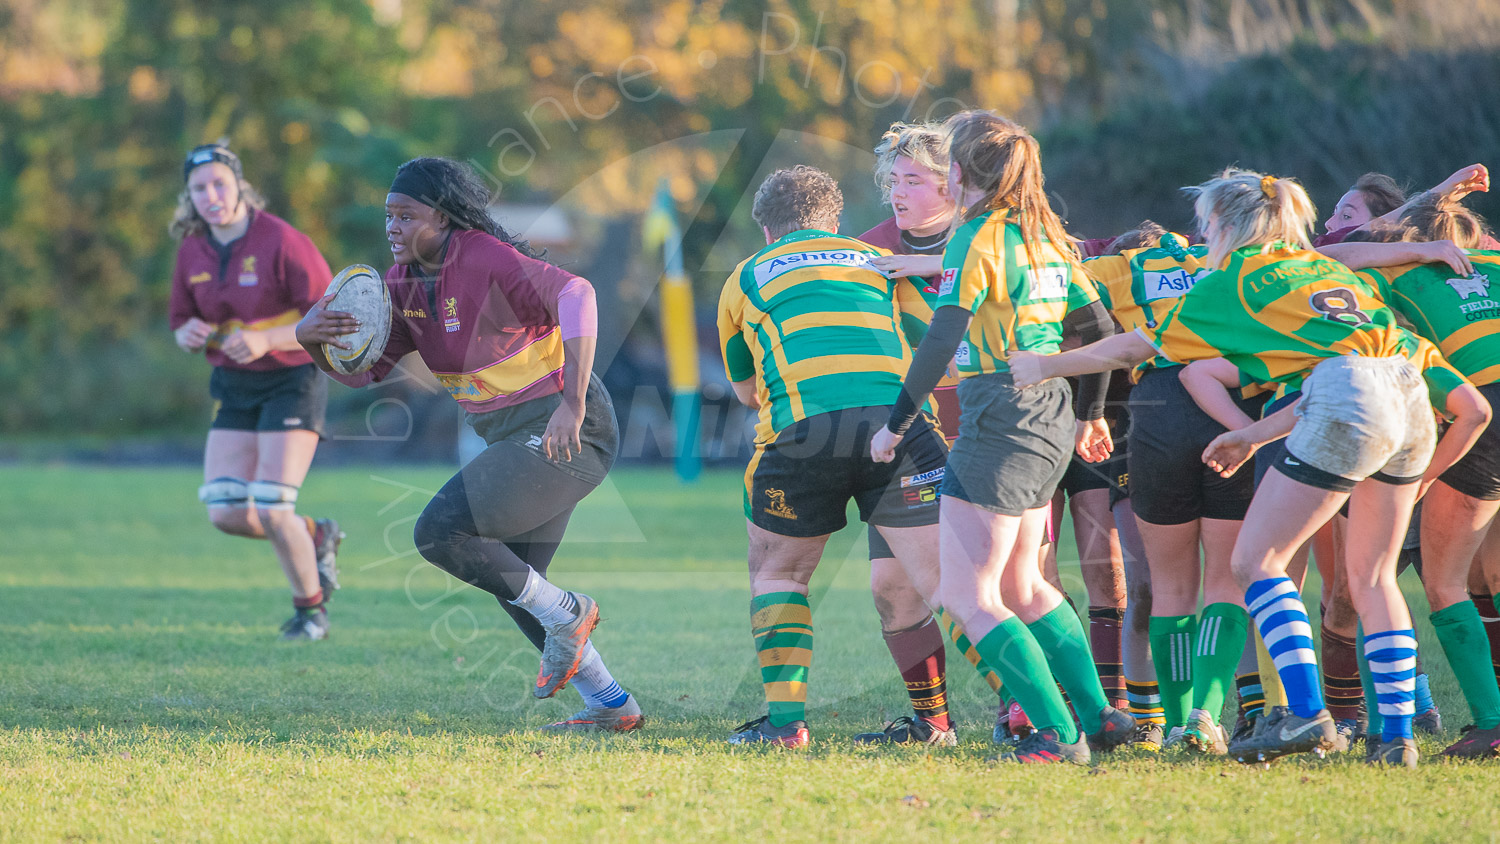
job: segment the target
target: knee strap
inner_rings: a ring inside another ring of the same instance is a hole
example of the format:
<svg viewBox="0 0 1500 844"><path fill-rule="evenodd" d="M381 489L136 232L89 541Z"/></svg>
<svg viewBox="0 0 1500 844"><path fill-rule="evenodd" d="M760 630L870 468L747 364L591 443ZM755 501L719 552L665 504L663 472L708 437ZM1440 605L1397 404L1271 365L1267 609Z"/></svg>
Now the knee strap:
<svg viewBox="0 0 1500 844"><path fill-rule="evenodd" d="M271 510L285 510L294 509L299 493L299 487L278 482L257 480L249 483L249 493L257 508Z"/></svg>
<svg viewBox="0 0 1500 844"><path fill-rule="evenodd" d="M210 508L242 508L250 506L250 493L249 486L243 479L226 476L212 479L198 489L198 498Z"/></svg>

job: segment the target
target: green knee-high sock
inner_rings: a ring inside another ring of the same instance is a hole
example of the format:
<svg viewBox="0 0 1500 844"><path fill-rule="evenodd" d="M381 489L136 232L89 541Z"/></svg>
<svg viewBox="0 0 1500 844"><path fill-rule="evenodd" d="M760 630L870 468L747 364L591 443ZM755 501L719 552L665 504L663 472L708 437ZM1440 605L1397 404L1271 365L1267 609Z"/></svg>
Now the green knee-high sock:
<svg viewBox="0 0 1500 844"><path fill-rule="evenodd" d="M1489 644L1480 615L1472 602L1466 600L1431 614L1430 618L1439 641L1469 705L1475 725L1482 730L1500 726L1500 688L1497 684L1490 661Z"/></svg>
<svg viewBox="0 0 1500 844"><path fill-rule="evenodd" d="M1036 728L1055 730L1061 742L1072 743L1078 741L1078 731L1057 689L1045 655L1030 630L1019 618L1011 617L998 625L975 645L987 664L997 667L1005 687L1010 690ZM1085 664L1092 668L1091 660Z"/></svg>
<svg viewBox="0 0 1500 844"><path fill-rule="evenodd" d="M792 592L779 592L755 596L752 600L752 633L758 654L771 725L784 726L794 721L805 721L808 676L812 657L813 633L810 606L806 595Z"/></svg>
<svg viewBox="0 0 1500 844"><path fill-rule="evenodd" d="M1071 606L1064 603L1034 622L1027 625L1046 657L1053 674L1066 691L1073 704L1085 733L1094 734L1102 728L1101 711L1110 704L1103 691L1100 679L1094 664L1088 638L1076 613Z"/></svg>
<svg viewBox="0 0 1500 844"><path fill-rule="evenodd" d="M933 612L940 626L959 651L993 690L1000 694L1007 704L1009 697L997 672L987 665L967 636L956 618L942 607L939 607Z"/></svg>
<svg viewBox="0 0 1500 844"><path fill-rule="evenodd" d="M1193 615L1154 617L1150 618L1148 632L1152 653L1153 664L1156 669L1167 729L1185 725L1187 714L1192 702L1192 657L1194 640L1197 628L1197 618Z"/></svg>
<svg viewBox="0 0 1500 844"><path fill-rule="evenodd" d="M1379 713L1378 698L1374 685L1369 663L1362 646L1356 649L1362 687L1364 691L1366 707L1366 735L1377 736L1383 732L1383 716ZM1357 624L1356 642L1364 643L1364 635L1362 623Z"/></svg>
<svg viewBox="0 0 1500 844"><path fill-rule="evenodd" d="M1234 673L1242 655L1247 640L1248 613L1242 608L1226 601L1205 606L1198 626L1197 640L1192 663L1192 708L1206 711L1217 723L1220 719L1227 693L1234 680Z"/></svg>

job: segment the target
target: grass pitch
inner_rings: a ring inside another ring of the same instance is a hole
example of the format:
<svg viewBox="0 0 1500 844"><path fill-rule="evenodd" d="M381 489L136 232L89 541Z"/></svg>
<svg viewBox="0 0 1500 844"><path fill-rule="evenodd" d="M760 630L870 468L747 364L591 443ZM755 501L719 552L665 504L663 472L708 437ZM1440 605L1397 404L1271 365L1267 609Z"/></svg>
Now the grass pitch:
<svg viewBox="0 0 1500 844"><path fill-rule="evenodd" d="M815 743L807 753L730 748L722 741L732 727L764 710L750 639L738 473L713 473L685 488L664 471L621 470L581 508L553 570L558 582L599 598L604 618L595 640L622 684L638 695L651 721L638 735L606 738L540 736L532 728L576 710L576 692L540 703L529 697L537 657L487 595L457 583L416 557L409 533L417 513L450 473L432 468L315 471L301 495L303 512L338 517L349 533L341 560L344 586L331 605L331 640L291 647L274 639L290 603L269 546L214 533L195 498L196 470L19 466L0 472L0 840L569 840L602 834L628 840L996 840L1494 840L1500 827L1500 764L1425 762L1418 772L1370 770L1350 760L1292 760L1264 772L1223 762L1117 754L1091 769L998 766L988 738L993 709L988 689L950 652L950 684L962 742L957 750L854 750L848 737L905 712L905 695L882 643L868 593L863 534L851 528L833 538L813 588L817 642L810 711ZM1412 603L1451 739L1467 714L1425 621L1425 604L1415 590ZM1076 567L1064 579L1081 600Z"/></svg>

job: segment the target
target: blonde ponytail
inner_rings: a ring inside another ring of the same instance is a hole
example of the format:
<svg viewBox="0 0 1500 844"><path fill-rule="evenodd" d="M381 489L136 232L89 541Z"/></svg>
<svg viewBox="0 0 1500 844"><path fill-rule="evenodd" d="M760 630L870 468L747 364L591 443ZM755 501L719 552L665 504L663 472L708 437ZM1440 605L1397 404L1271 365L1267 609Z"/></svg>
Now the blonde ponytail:
<svg viewBox="0 0 1500 844"><path fill-rule="evenodd" d="M1310 231L1316 216L1316 210L1303 187L1295 180L1230 167L1215 178L1196 186L1186 187L1184 191L1195 197L1195 212L1199 228L1208 239L1208 264L1219 268L1233 251L1246 246L1261 246L1264 253L1279 241L1288 248L1306 250L1311 248ZM1217 223L1210 233L1209 220Z"/></svg>

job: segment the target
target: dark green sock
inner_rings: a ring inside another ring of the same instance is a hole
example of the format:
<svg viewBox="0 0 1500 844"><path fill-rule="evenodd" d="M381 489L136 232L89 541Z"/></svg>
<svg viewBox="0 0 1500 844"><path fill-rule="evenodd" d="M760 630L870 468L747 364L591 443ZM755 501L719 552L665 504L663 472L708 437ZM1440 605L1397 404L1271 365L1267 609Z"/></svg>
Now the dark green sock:
<svg viewBox="0 0 1500 844"><path fill-rule="evenodd" d="M1364 691L1366 706L1366 735L1377 736L1383 732L1383 716L1379 713L1378 698L1363 644L1365 638L1361 621L1356 627L1356 641L1362 645L1356 648L1362 686Z"/></svg>
<svg viewBox="0 0 1500 844"><path fill-rule="evenodd" d="M1033 725L1038 729L1053 729L1064 744L1078 741L1078 731L1056 688L1046 657L1030 630L1019 618L1012 617L995 626L976 646L985 662L999 670L1004 686L1021 705Z"/></svg>
<svg viewBox="0 0 1500 844"><path fill-rule="evenodd" d="M1226 601L1206 606L1199 621L1192 667L1192 708L1205 710L1216 722L1220 720L1228 690L1234 681L1234 673L1246 644L1248 628L1248 613L1242 608Z"/></svg>
<svg viewBox="0 0 1500 844"><path fill-rule="evenodd" d="M1435 632L1469 706L1475 725L1482 730L1500 726L1500 689L1497 685L1490 658L1488 639L1480 615L1472 602L1465 600L1430 615Z"/></svg>
<svg viewBox="0 0 1500 844"><path fill-rule="evenodd" d="M1085 733L1092 734L1103 728L1099 712L1108 705L1093 659L1087 636L1075 611L1065 602L1033 623L1027 625L1045 655L1053 674L1066 691Z"/></svg>
<svg viewBox="0 0 1500 844"><path fill-rule="evenodd" d="M1192 704L1192 654L1198 619L1193 615L1150 617L1148 632L1154 666L1156 670L1167 729L1185 725L1187 713Z"/></svg>

